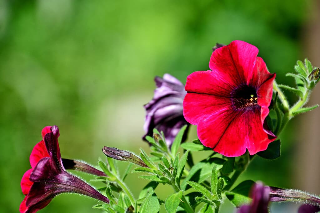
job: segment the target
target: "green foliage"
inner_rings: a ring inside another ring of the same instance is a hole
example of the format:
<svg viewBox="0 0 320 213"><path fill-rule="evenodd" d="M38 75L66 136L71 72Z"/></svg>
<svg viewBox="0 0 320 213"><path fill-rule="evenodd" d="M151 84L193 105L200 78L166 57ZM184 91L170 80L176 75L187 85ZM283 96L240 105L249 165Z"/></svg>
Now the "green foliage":
<svg viewBox="0 0 320 213"><path fill-rule="evenodd" d="M177 208L178 207L181 200L182 195L182 191L180 191L176 193L171 195L166 199L165 203L165 207L168 213L175 213Z"/></svg>
<svg viewBox="0 0 320 213"><path fill-rule="evenodd" d="M268 148L267 149L267 150L260 152L258 154L260 157L271 160L279 158L281 154L281 145L280 140L277 140L269 144Z"/></svg>
<svg viewBox="0 0 320 213"><path fill-rule="evenodd" d="M237 207L241 206L239 205L247 204L250 202L249 193L254 183L254 182L250 180L247 180L242 182L232 190L230 192L226 192L226 195L229 200Z"/></svg>

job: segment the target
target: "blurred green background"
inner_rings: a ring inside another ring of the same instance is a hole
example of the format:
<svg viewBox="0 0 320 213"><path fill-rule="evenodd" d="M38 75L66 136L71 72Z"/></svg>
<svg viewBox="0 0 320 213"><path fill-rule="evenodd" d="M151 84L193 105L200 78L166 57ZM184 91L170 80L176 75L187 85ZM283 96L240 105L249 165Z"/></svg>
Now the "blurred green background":
<svg viewBox="0 0 320 213"><path fill-rule="evenodd" d="M192 71L207 70L212 48L216 42L228 44L233 40L243 40L257 46L270 71L277 74L277 80L281 83L294 83L285 78L285 72L292 71L297 59L303 59L301 38L311 2L303 0L265 0L254 2L250 0L225 0L221 1L203 0L134 0L89 0L0 0L0 140L1 144L0 159L0 204L1 212L17 212L23 197L20 187L20 181L23 174L30 167L28 158L34 145L41 140L41 129L48 125L58 125L60 129L60 144L62 156L66 158L81 159L96 165L99 158L106 159L100 149L105 145L138 152L140 146L148 151L148 145L141 140L145 113L142 106L152 98L155 86L153 80L154 76L169 73L177 77L184 83L186 78ZM282 146L282 157L277 161L256 160L242 178L250 177L255 180L261 180L268 184L283 187L295 187L295 183L291 178L295 168L292 162L295 145L295 124L291 123L283 135ZM97 202L77 195L64 194L57 197L42 212L100 212L90 208ZM126 181L136 196L146 183L133 173ZM159 196L165 200L168 188L159 188ZM189 139L196 138L196 128L192 127Z"/></svg>

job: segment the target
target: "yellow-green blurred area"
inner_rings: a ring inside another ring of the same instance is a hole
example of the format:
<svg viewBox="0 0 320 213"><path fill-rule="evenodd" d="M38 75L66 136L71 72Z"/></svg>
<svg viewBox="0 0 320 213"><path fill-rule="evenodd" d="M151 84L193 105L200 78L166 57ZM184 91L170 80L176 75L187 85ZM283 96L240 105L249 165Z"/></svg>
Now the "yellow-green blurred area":
<svg viewBox="0 0 320 213"><path fill-rule="evenodd" d="M148 145L142 140L145 112L142 106L152 98L155 85L153 79L156 75L161 76L165 73L170 73L185 83L187 76L194 71L207 70L212 48L216 43L228 44L234 40L243 40L257 46L270 71L277 74L277 82L293 84L292 80L284 76L286 72L292 71L297 59L303 59L301 37L310 7L310 2L303 0L264 0L260 1L244 0L226 0L222 1L202 0L69 0L0 0L0 140L1 144L0 159L0 208L3 213L17 212L23 197L20 187L20 180L25 171L30 168L29 156L34 145L41 140L41 129L49 125L59 125L61 135L59 139L61 152L63 158L80 159L96 165L99 158L106 159L101 150L104 145L113 146L138 153L140 147L149 152ZM264 181L267 184L282 187L296 187L292 177L295 167L292 163L296 135L293 122L282 136L282 157L274 162L256 158L242 178ZM90 208L97 202L79 195L64 194L55 198L42 212L100 212ZM126 181L136 197L147 182L134 174L130 174ZM163 200L172 192L171 188L160 185L157 192ZM196 127L192 127L189 136L189 142L196 137ZM126 165L121 162L120 167L123 171ZM83 176L88 181L93 177Z"/></svg>

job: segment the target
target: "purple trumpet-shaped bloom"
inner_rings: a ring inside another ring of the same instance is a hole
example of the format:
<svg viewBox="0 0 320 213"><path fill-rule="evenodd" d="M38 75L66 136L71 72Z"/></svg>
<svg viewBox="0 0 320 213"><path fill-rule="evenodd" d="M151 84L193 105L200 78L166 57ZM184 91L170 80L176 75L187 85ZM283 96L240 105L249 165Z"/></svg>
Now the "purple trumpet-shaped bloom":
<svg viewBox="0 0 320 213"><path fill-rule="evenodd" d="M43 136L44 140L39 142L35 147L30 157L30 161L32 168L26 172L22 179L21 183L22 191L26 196L20 206L20 213L34 213L48 205L55 196L64 193L76 193L88 196L97 199L106 203L109 203L109 199L98 192L98 191L82 180L66 171L61 156L58 142L59 130L57 126L43 128ZM74 165L68 165L70 168L88 172L92 174L102 175L99 171L90 166L80 162L74 161Z"/></svg>
<svg viewBox="0 0 320 213"><path fill-rule="evenodd" d="M183 115L183 100L186 94L184 86L179 80L172 76L168 74L164 74L163 78L156 76L155 80L157 88L155 90L153 99L147 104L143 106L146 110L146 118L144 126L145 135L143 136L143 140L147 141L145 136L153 136L153 129L156 128L159 132L163 132L168 146L171 147L174 140L180 129L187 124L189 128L189 123L185 119ZM186 138L187 129L183 137L184 142Z"/></svg>
<svg viewBox="0 0 320 213"><path fill-rule="evenodd" d="M250 198L251 196L252 200L251 204L241 206L237 211L237 213L268 213L268 206L270 199L270 189L268 186L264 186L262 182L257 182L252 188L250 194Z"/></svg>
<svg viewBox="0 0 320 213"><path fill-rule="evenodd" d="M319 206L315 206L307 204L304 204L300 206L298 210L298 213L316 213L320 211L320 207Z"/></svg>

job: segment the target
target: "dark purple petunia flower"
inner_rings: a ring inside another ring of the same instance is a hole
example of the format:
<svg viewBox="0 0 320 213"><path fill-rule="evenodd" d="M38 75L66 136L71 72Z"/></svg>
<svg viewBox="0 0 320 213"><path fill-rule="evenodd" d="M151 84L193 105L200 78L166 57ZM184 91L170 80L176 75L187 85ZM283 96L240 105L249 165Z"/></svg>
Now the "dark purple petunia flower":
<svg viewBox="0 0 320 213"><path fill-rule="evenodd" d="M300 206L298 210L298 213L316 213L320 211L320 207L319 206L315 206L307 204L304 204Z"/></svg>
<svg viewBox="0 0 320 213"><path fill-rule="evenodd" d="M264 186L262 182L257 182L252 188L250 194L250 198L251 196L252 200L251 204L241 206L237 211L237 213L268 213L268 206L270 199L270 189L268 186Z"/></svg>
<svg viewBox="0 0 320 213"><path fill-rule="evenodd" d="M188 125L189 128L189 123L184 119L183 114L183 100L186 94L186 92L182 83L174 77L168 74L164 74L163 78L159 77L155 77L155 80L157 88L155 89L153 98L148 104L144 105L147 113L146 115L146 119L144 127L145 134L142 139L146 141L146 136L153 136L153 129L156 128L159 132L163 131L166 141L167 145L170 147L179 131L184 125ZM183 139L183 142L186 138L186 129Z"/></svg>
<svg viewBox="0 0 320 213"><path fill-rule="evenodd" d="M88 196L104 202L109 203L109 199L101 194L95 189L77 177L66 172L63 162L66 163L66 166L71 169L75 169L97 175L103 176L102 172L82 162L70 160L62 160L58 143L59 131L58 126L54 126L50 127L45 127L42 132L43 138L34 148L30 157L30 162L32 169L30 169L22 176L21 185L22 191L26 196L20 206L20 213L34 213L43 208L46 207L55 196L62 193L76 193Z"/></svg>

